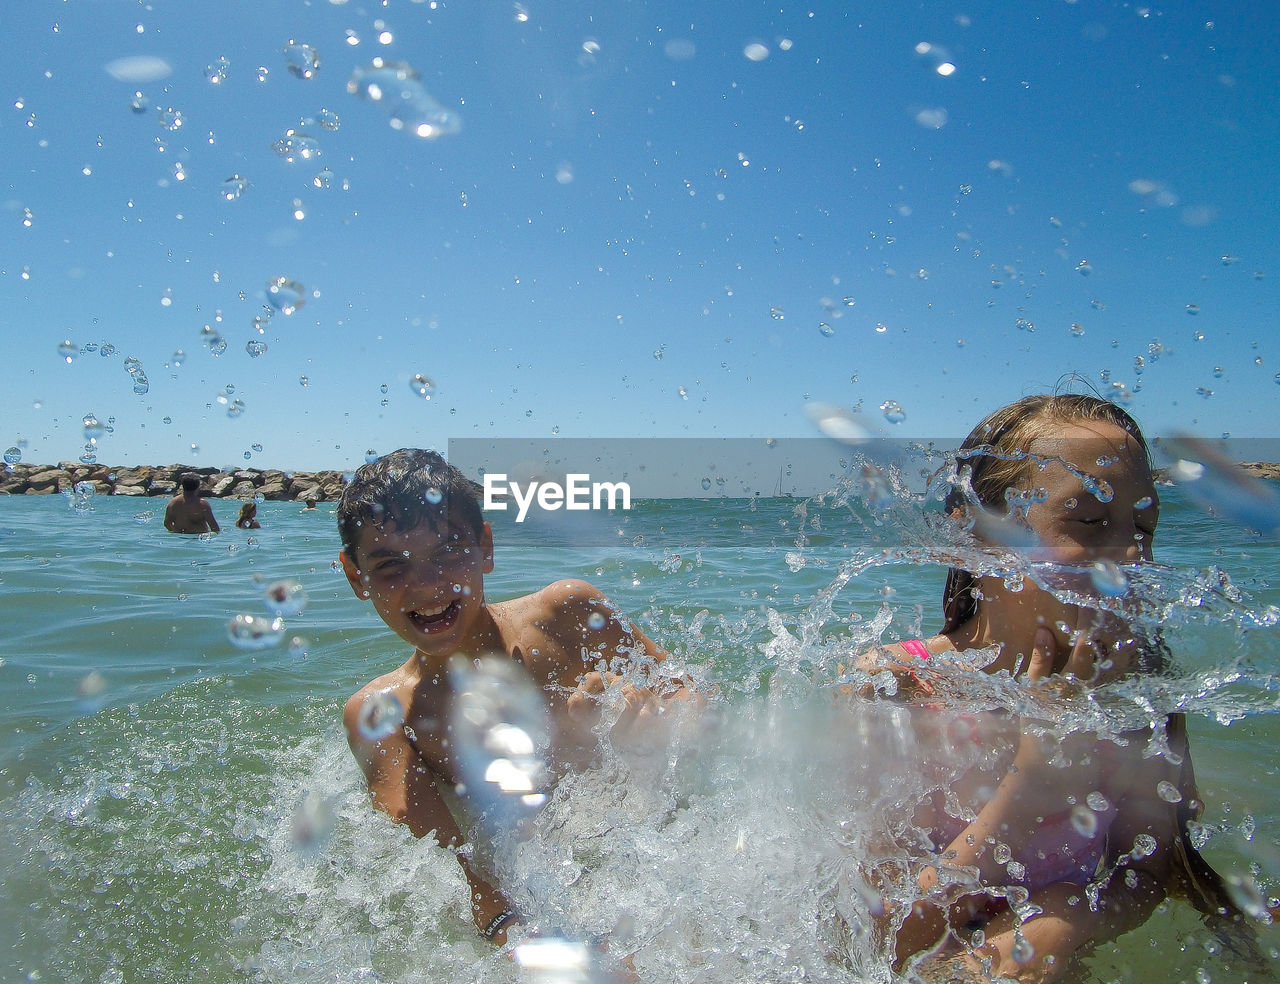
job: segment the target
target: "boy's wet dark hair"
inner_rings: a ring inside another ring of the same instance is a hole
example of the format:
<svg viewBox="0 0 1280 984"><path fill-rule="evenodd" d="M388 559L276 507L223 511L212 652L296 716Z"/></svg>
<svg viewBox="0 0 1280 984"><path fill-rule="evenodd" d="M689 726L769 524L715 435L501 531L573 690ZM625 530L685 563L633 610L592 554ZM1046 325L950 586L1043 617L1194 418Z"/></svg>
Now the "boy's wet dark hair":
<svg viewBox="0 0 1280 984"><path fill-rule="evenodd" d="M484 524L481 506L482 487L465 476L435 451L419 449L399 449L360 467L342 492L337 512L342 549L353 562L357 562L356 547L362 527L367 523L380 527L388 522L401 531L411 529L426 521L434 533L449 527L471 529L479 538Z"/></svg>
<svg viewBox="0 0 1280 984"><path fill-rule="evenodd" d="M181 479L181 487L184 492L189 493L194 493L200 488L200 479L197 475L191 474L184 474Z"/></svg>

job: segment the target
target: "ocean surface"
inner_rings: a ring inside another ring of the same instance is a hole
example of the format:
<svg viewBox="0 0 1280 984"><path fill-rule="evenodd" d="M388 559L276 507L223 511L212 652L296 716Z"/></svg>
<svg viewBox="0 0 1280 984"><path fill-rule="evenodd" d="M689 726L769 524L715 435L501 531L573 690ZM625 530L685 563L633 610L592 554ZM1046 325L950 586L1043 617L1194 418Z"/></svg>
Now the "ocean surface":
<svg viewBox="0 0 1280 984"><path fill-rule="evenodd" d="M236 502L213 502L225 532L207 539L166 534L161 499L0 497L0 881L0 973L5 981L119 982L579 980L536 976L476 938L456 860L371 812L340 727L342 701L366 681L404 661L405 648L351 592L339 569L334 504L261 503L259 531L233 529ZM531 841L509 851L510 892L547 927L624 937L641 981L890 980L884 956L849 920L860 904L855 873L877 802L860 791L910 771L909 752L894 746L893 715L869 711L845 731L826 713L841 666L869 643L937 632L943 576L929 523L907 498L854 507L840 498L645 501L575 540L498 523L490 597L506 598L566 576L590 579L715 692L713 730L682 730L656 755L612 758L571 782L573 797L552 797ZM1159 617L1176 661L1171 681L1148 697L1187 708L1202 799L1204 855L1249 898L1280 894L1280 785L1277 781L1280 544L1211 516L1175 489L1166 489L1156 549L1165 608ZM1185 902L1168 901L1144 926L1088 958L1093 981L1233 981L1264 979L1237 969ZM232 644L226 625L241 613L268 618L267 586L296 580L278 644L252 649ZM1273 927L1257 926L1266 953L1280 943Z"/></svg>

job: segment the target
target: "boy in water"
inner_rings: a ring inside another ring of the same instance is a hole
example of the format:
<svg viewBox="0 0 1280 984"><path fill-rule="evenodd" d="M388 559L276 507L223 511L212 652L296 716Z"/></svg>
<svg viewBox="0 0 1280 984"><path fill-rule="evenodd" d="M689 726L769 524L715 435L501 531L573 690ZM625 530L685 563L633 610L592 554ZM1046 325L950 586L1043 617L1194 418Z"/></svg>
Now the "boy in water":
<svg viewBox="0 0 1280 984"><path fill-rule="evenodd" d="M170 500L166 507L164 522L165 528L170 532L186 534L201 534L209 532L220 533L220 527L208 502L199 495L200 479L195 474L186 474L181 480L181 491Z"/></svg>
<svg viewBox="0 0 1280 984"><path fill-rule="evenodd" d="M447 667L453 658L505 657L521 665L542 688L553 721L552 750L572 743L570 721L592 705L590 694L604 689L606 678L594 670L599 661L630 655L659 662L666 656L651 640L621 617L599 590L581 580L558 581L524 597L492 604L485 596L484 575L494 570L492 532L482 515L479 488L433 451L402 449L361 467L343 492L338 509L342 567L357 597L371 602L384 623L415 649L404 665L371 681L348 700L343 716L350 746L365 774L373 804L420 837L432 832L443 847L458 847L466 836L449 806L461 779L448 723L454 696ZM457 855L471 888L473 920L483 936L502 945L508 927L519 919L500 892L463 854ZM370 707L385 706L387 693L404 709L404 723L385 737L372 738L360 720ZM649 691L629 690L626 720L632 723L655 711Z"/></svg>

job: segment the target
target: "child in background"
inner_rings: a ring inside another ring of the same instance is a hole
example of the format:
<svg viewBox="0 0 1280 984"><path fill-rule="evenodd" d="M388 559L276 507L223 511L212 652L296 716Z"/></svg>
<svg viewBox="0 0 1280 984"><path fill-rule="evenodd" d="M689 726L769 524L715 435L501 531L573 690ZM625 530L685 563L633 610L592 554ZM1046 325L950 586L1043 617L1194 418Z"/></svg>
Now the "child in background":
<svg viewBox="0 0 1280 984"><path fill-rule="evenodd" d="M256 519L257 509L257 504L253 499L242 504L235 524L237 528L244 529L261 529L260 522Z"/></svg>
<svg viewBox="0 0 1280 984"><path fill-rule="evenodd" d="M597 666L620 659L662 661L666 654L621 616L595 586L576 580L559 581L524 597L495 603L486 596L484 576L494 569L492 532L481 511L480 489L434 451L402 449L361 467L344 490L338 509L342 567L356 597L371 602L382 621L414 649L405 664L372 680L348 700L343 715L350 747L365 774L373 805L420 837L433 833L440 845L456 849L466 840L468 816L481 812L476 789L465 787L451 720L458 695L450 682L450 662L460 657L469 665L483 656L509 660L541 689L552 716L552 754L561 758L582 735L582 716L609 681ZM470 885L474 923L482 936L500 944L519 917L484 870L484 859L461 852L457 855ZM634 727L660 711L647 690L626 690L627 709L617 725ZM368 714L380 715L388 705L404 711L391 729L364 727Z"/></svg>
<svg viewBox="0 0 1280 984"><path fill-rule="evenodd" d="M1146 757L1152 733L1129 732L1121 743L1077 734L1063 740L1038 738L1035 724L991 712L971 721L974 766L953 788L932 794L915 813L915 827L928 832L937 852L916 868L918 897L909 914L896 913L896 960L927 951L937 952L961 978L991 974L1041 982L1065 977L1074 957L1143 923L1168 892L1177 889L1213 919L1241 917L1218 877L1188 841L1187 824L1200 812L1183 714L1171 714L1164 723L1164 754ZM1150 561L1160 508L1145 441L1132 416L1111 403L1086 395L1029 396L988 416L969 436L958 451L959 480L946 501L947 514L968 524L980 542L999 551L1033 540L1028 559L1054 564L1087 586L1092 571L1113 579L1124 565ZM1164 644L1144 638L1112 615L1062 601L1027 577L1007 582L1003 572L978 574L953 567L944 592L945 625L938 636L893 645L864 656L860 668L872 672L891 670L902 694L937 701L921 662L945 654L984 650L986 673L1005 672L1032 685L1061 673L1095 686L1132 672L1159 672ZM1029 893L1027 908L1018 892L985 891L992 887L1019 886Z"/></svg>

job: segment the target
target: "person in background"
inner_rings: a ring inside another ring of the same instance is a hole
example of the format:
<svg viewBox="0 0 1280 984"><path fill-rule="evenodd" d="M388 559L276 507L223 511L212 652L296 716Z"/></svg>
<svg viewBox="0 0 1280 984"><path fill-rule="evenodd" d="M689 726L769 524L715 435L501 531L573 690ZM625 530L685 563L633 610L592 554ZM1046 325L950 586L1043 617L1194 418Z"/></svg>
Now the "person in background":
<svg viewBox="0 0 1280 984"><path fill-rule="evenodd" d="M191 534L216 533L221 531L210 504L200 494L200 481L197 475L187 474L181 480L181 491L167 503L164 519L165 529L172 533Z"/></svg>
<svg viewBox="0 0 1280 984"><path fill-rule="evenodd" d="M256 519L257 511L257 505L256 501L250 500L242 504L235 524L237 528L249 530L250 529L260 529L262 524Z"/></svg>

